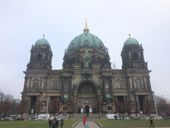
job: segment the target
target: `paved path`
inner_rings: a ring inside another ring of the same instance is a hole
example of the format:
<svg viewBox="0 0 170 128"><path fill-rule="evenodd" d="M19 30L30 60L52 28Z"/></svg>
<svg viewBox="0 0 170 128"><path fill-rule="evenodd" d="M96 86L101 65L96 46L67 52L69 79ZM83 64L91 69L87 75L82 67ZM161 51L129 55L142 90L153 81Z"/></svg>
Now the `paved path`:
<svg viewBox="0 0 170 128"><path fill-rule="evenodd" d="M83 122L81 120L75 128L101 128L93 121L87 121L86 124L88 127L83 126ZM170 127L154 127L157 128L170 128ZM148 127L135 127L138 128L150 128Z"/></svg>
<svg viewBox="0 0 170 128"><path fill-rule="evenodd" d="M87 121L86 124L88 127L83 126L83 122L81 120L79 123L75 128L101 128L93 121Z"/></svg>

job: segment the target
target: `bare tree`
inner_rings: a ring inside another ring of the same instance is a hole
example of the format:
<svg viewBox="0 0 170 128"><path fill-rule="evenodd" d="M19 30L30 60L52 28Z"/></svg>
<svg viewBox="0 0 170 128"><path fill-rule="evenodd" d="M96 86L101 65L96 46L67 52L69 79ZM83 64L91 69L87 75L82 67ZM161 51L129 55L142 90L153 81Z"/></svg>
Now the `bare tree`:
<svg viewBox="0 0 170 128"><path fill-rule="evenodd" d="M167 99L162 96L156 96L157 106L156 105L158 112L158 114L163 116L164 117L168 114L170 113L170 103L168 103Z"/></svg>
<svg viewBox="0 0 170 128"><path fill-rule="evenodd" d="M15 98L11 95L9 94L4 94L4 93L0 91L0 115L8 116L9 115L14 114L18 114L18 108L20 101L20 100L13 99Z"/></svg>
<svg viewBox="0 0 170 128"><path fill-rule="evenodd" d="M4 99L3 101L4 97L4 95L1 91L0 93L0 115L4 114L3 113L3 103Z"/></svg>
<svg viewBox="0 0 170 128"><path fill-rule="evenodd" d="M7 98L6 98L3 103L3 111L5 116L9 115L10 113L11 115L11 111L12 105L9 99Z"/></svg>
<svg viewBox="0 0 170 128"><path fill-rule="evenodd" d="M22 114L25 113L29 113L29 111L27 109L27 105L28 105L26 101L24 100L22 100L19 105L18 108L18 113Z"/></svg>

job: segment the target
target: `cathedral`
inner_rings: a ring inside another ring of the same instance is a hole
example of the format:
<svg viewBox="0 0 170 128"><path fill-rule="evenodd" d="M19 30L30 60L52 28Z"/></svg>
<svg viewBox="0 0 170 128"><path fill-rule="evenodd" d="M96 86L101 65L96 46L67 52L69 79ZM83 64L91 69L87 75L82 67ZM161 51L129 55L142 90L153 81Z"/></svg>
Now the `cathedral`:
<svg viewBox="0 0 170 128"><path fill-rule="evenodd" d="M153 92L151 88L149 71L147 64L144 59L143 47L136 39L129 36L122 45L121 57L122 59L122 69L112 69L108 50L102 41L96 36L90 33L86 23L82 34L75 37L70 43L63 56L63 60L62 69L52 69L51 63L53 54L49 42L44 38L37 40L33 46L32 44L30 59L27 65L27 68L25 72L25 77L24 86L22 94L22 100L25 104L25 109L27 113L57 113L61 112L76 113L124 113L131 114L144 113L149 114L155 111L154 107Z"/></svg>

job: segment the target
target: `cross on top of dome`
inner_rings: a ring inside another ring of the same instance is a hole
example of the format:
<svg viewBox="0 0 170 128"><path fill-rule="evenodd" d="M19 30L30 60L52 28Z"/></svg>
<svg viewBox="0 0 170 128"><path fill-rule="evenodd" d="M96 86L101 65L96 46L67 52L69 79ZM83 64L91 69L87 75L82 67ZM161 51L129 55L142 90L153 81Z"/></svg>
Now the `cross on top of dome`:
<svg viewBox="0 0 170 128"><path fill-rule="evenodd" d="M85 19L85 25L84 32L89 32L88 26L87 23L87 19Z"/></svg>

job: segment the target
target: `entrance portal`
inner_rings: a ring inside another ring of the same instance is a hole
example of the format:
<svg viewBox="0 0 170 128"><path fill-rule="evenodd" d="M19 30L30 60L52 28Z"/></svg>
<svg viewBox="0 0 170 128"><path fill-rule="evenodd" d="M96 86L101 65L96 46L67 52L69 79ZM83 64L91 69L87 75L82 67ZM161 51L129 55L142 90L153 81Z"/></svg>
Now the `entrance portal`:
<svg viewBox="0 0 170 128"><path fill-rule="evenodd" d="M77 101L77 110L78 112L78 108L82 108L85 110L82 112L89 114L87 113L93 112L93 110L99 110L98 107L98 98L95 86L93 82L89 81L85 81L81 83L78 88ZM91 112L90 110L91 107ZM97 112L99 111L95 111Z"/></svg>

